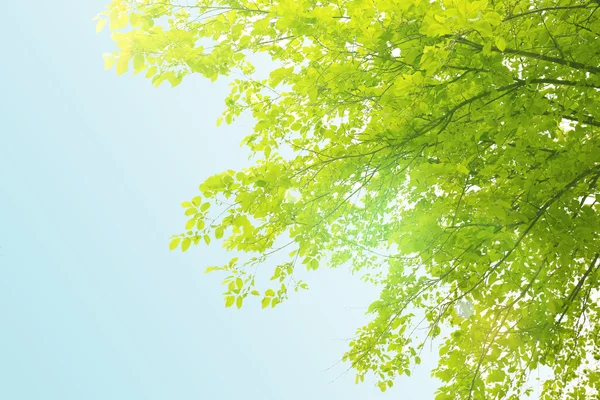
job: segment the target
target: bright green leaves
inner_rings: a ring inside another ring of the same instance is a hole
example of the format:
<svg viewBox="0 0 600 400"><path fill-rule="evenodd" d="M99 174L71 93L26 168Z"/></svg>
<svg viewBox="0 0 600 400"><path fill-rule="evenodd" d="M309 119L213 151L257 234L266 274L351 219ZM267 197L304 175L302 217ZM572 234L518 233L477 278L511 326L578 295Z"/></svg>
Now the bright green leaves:
<svg viewBox="0 0 600 400"><path fill-rule="evenodd" d="M505 373L501 370L494 370L493 372L488 375L487 380L489 382L493 382L491 383L498 382L502 382L504 381L506 377L506 373Z"/></svg>
<svg viewBox="0 0 600 400"><path fill-rule="evenodd" d="M244 284L242 278L238 277L234 280L227 280L223 283L228 285L228 291L224 293L225 299L225 307L230 307L235 304L236 308L240 309L242 307L244 298L247 297L248 293L247 290L241 290L244 288Z"/></svg>
<svg viewBox="0 0 600 400"><path fill-rule="evenodd" d="M282 284L280 289L276 293L276 291L272 289L268 289L265 291L263 299L261 301L261 306L263 309L269 306L274 307L278 304L282 302L286 297L287 290L286 285Z"/></svg>
<svg viewBox="0 0 600 400"><path fill-rule="evenodd" d="M192 244L198 245L202 239L206 244L210 244L210 238L208 234L209 230L215 228L214 226L206 227L207 212L210 207L210 203L203 203L201 196L196 196L190 201L185 201L181 203L182 208L184 208L184 215L188 218L185 227L187 233L176 236L171 241L169 246L171 250L177 248L180 243L182 251L187 251Z"/></svg>
<svg viewBox="0 0 600 400"><path fill-rule="evenodd" d="M280 68L272 71L269 76L270 80L269 81L269 85L274 88L278 86L282 81L289 79L289 78L293 72L294 68L292 67L288 67L290 68Z"/></svg>
<svg viewBox="0 0 600 400"><path fill-rule="evenodd" d="M411 373L423 344L409 334L416 328L413 314L421 316L429 338L445 335L435 375L443 382L437 398L522 398L528 390L524 377L534 365L545 364L557 373L553 384L544 386L549 396L567 387L572 376L586 375L564 360L583 360L584 348L596 348L593 335L600 307L586 297L596 283L594 256L599 247L600 209L598 202L600 103L598 69L600 62L600 17L591 3L560 5L546 0L506 2L450 0L444 2L359 0L322 4L287 0L232 3L218 0L181 7L177 3L115 0L99 18L109 21L117 51L104 56L106 69L114 67L117 73L142 72L155 86L167 81L175 87L191 72L213 80L239 70L241 78L233 80L219 123L231 123L245 112L257 122L243 142L253 157L253 165L241 171L227 171L208 177L200 186L200 195L182 204L184 232L171 238L170 250L215 242L240 255L224 266L207 268L224 274L224 305L239 308L250 295L265 308L283 303L290 292L308 287L294 275L296 268L346 267L382 287L381 296L369 309L372 320L358 332L345 358L357 370L357 382L372 372L382 390L390 387L395 376ZM277 62L264 80L256 78L246 55L262 53ZM289 248L289 260L274 265L271 255ZM465 300L475 311L466 319L456 309Z"/></svg>
<svg viewBox="0 0 600 400"><path fill-rule="evenodd" d="M431 4L423 22L420 28L420 33L424 34L431 37L437 37L452 34L458 34L472 30L478 32L480 36L489 37L493 36L493 26L499 25L501 21L500 15L492 11L483 14L487 6L487 1L452 1L444 3L443 9L436 3Z"/></svg>
<svg viewBox="0 0 600 400"><path fill-rule="evenodd" d="M393 386L393 382L390 380L391 381L383 382L378 382L378 386L381 391L384 392L389 388L387 387L391 387Z"/></svg>
<svg viewBox="0 0 600 400"><path fill-rule="evenodd" d="M222 285L227 289L223 292L226 307L230 307L234 305L238 308L242 307L245 299L249 296L257 297L261 297L261 293L256 287L256 275L247 270L249 266L256 265L260 262L260 259L253 258L240 265L238 257L234 257L228 264L221 266L212 266L207 268L205 273L217 271L224 272L230 274L223 280ZM263 309L269 306L274 307L287 299L288 286L282 280L279 289L270 288L265 290L262 296L261 302ZM289 275L286 281L296 290L303 288L307 288L306 284L301 281L293 281Z"/></svg>

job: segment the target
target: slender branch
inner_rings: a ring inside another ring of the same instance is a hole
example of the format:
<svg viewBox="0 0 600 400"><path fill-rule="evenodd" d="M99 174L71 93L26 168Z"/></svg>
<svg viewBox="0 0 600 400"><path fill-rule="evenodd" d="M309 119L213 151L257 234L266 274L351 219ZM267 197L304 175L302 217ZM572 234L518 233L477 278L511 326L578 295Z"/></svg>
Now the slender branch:
<svg viewBox="0 0 600 400"><path fill-rule="evenodd" d="M556 323L556 327L560 325L564 317L568 311L573 301L580 291L591 272L593 271L600 256L600 254L596 253L588 268L568 297L565 301L564 309L561 315Z"/></svg>
<svg viewBox="0 0 600 400"><path fill-rule="evenodd" d="M486 342L484 350L482 352L477 364L475 372L472 379L469 391L469 399L473 399L473 392L476 380L480 374L482 365L486 355L497 337L513 309L513 306L525 296L536 280L547 261L547 256L542 262L532 278L518 296L509 304L505 308L506 312L501 322L500 322L491 339L488 341L486 336Z"/></svg>
<svg viewBox="0 0 600 400"><path fill-rule="evenodd" d="M495 52L518 55L523 57L537 59L539 60L571 67L571 68L591 72L589 73L600 74L600 67L590 66L582 63L544 55L520 50L508 48L501 50L495 46L491 46L491 50ZM455 39L456 42L468 45L478 50L483 50L483 45L471 41L460 37Z"/></svg>
<svg viewBox="0 0 600 400"><path fill-rule="evenodd" d="M510 15L502 21L507 21L529 15L537 13L541 13L547 11L557 11L564 10L581 9L590 8L589 5L593 3L591 1L582 5L572 6L563 6L545 7L537 9L529 10L521 13L515 14Z"/></svg>
<svg viewBox="0 0 600 400"><path fill-rule="evenodd" d="M595 120L590 117L582 118L584 119L579 119L574 116L570 115L562 115L562 118L572 121L593 126L600 127L600 122L599 122Z"/></svg>

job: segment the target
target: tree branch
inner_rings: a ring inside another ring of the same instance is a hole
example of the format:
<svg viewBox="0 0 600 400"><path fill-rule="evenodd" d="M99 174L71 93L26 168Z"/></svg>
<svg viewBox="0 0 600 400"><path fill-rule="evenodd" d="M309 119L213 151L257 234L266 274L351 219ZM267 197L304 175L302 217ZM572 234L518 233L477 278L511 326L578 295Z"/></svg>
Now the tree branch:
<svg viewBox="0 0 600 400"><path fill-rule="evenodd" d="M523 57L536 59L548 62L570 67L574 69L581 70L596 74L600 74L600 68L598 67L590 66L582 63L544 55L520 50L507 48L503 51L493 45L490 50L500 53L512 54ZM471 41L460 37L456 39L456 42L468 45L478 50L483 50L483 45Z"/></svg>
<svg viewBox="0 0 600 400"><path fill-rule="evenodd" d="M506 22L513 19L537 13L541 13L547 11L558 11L563 10L582 9L589 8L589 5L593 3L591 1L582 5L572 6L563 6L545 7L537 9L529 10L521 13L515 14L510 15L502 20Z"/></svg>

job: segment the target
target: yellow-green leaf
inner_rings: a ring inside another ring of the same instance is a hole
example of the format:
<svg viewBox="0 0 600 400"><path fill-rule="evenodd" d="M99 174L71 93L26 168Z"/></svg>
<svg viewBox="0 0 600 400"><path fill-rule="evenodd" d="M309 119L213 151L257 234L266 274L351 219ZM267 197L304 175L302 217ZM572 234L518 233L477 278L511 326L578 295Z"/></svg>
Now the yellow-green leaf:
<svg viewBox="0 0 600 400"><path fill-rule="evenodd" d="M124 74L128 70L129 66L129 57L127 54L121 53L116 63L116 71L118 75Z"/></svg>
<svg viewBox="0 0 600 400"><path fill-rule="evenodd" d="M188 221L185 226L186 231L187 230L191 230L196 224L196 220L192 218L193 219L188 220Z"/></svg>
<svg viewBox="0 0 600 400"><path fill-rule="evenodd" d="M191 238L189 237L187 237L183 239L182 246L181 245L182 252L184 252L189 248L191 243Z"/></svg>
<svg viewBox="0 0 600 400"><path fill-rule="evenodd" d="M100 33L104 27L106 25L107 21L106 19L99 19L96 25L96 33Z"/></svg>
<svg viewBox="0 0 600 400"><path fill-rule="evenodd" d="M146 78L150 78L155 75L157 71L157 67L155 66L151 66L147 71L145 76Z"/></svg>
<svg viewBox="0 0 600 400"><path fill-rule="evenodd" d="M134 73L135 75L147 67L145 65L144 62L144 56L140 54L136 54L133 59L133 63Z"/></svg>
<svg viewBox="0 0 600 400"><path fill-rule="evenodd" d="M181 240L181 238L175 238L171 240L169 246L170 250L174 250L179 244Z"/></svg>
<svg viewBox="0 0 600 400"><path fill-rule="evenodd" d="M111 54L103 54L104 64L104 68L105 70L109 70L114 64L116 60L114 56Z"/></svg>
<svg viewBox="0 0 600 400"><path fill-rule="evenodd" d="M495 38L495 44L498 49L502 52L506 49L506 41L503 37L499 36Z"/></svg>
<svg viewBox="0 0 600 400"><path fill-rule="evenodd" d="M271 302L271 298L270 297L266 297L262 299L261 304L261 305L263 309L269 306L270 302Z"/></svg>

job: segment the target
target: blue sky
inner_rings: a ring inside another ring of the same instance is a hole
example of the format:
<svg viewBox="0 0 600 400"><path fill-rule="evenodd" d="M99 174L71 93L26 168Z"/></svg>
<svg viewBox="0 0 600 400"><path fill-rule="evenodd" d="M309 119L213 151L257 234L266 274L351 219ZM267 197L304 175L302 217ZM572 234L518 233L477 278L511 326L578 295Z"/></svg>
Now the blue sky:
<svg viewBox="0 0 600 400"><path fill-rule="evenodd" d="M333 367L348 346L346 341L366 319L364 311L378 292L342 270L320 271L309 276L310 291L295 295L289 302L273 310L260 310L258 304L247 304L242 310L224 309L219 275L203 275L205 266L224 262L227 256L218 248L197 247L186 253L168 252L168 236L181 230L185 221L179 203L196 195L198 184L210 174L246 165L248 156L238 143L252 127L252 120L243 120L228 127L215 127L226 91L226 82L211 83L195 76L173 90L167 85L157 89L141 77L121 76L103 70L102 53L113 50L107 33L95 35L93 16L104 8L104 1L61 1L51 2L9 2L4 8L5 18L0 30L3 49L0 128L0 314L3 320L0 332L0 399L241 399L420 399L432 398L435 385L426 366L415 371L412 378L399 379L392 391L381 393L369 381L355 386L352 372L335 379L347 369L343 364Z"/></svg>

